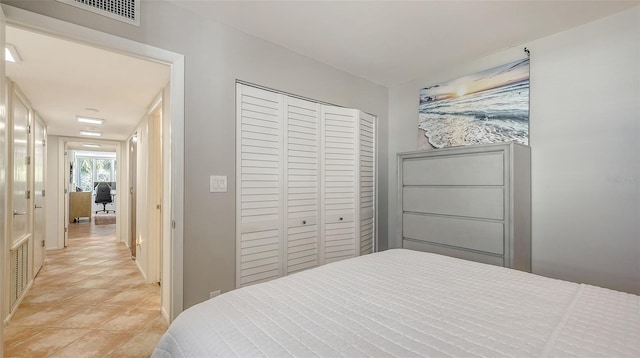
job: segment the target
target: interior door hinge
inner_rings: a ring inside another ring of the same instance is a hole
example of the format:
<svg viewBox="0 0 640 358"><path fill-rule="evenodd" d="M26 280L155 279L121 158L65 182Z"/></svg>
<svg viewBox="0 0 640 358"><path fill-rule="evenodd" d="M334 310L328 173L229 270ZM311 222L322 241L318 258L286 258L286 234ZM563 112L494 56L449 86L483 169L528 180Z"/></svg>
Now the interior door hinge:
<svg viewBox="0 0 640 358"><path fill-rule="evenodd" d="M31 194L30 196L30 190L27 190L26 193L26 199L30 199Z"/></svg>
<svg viewBox="0 0 640 358"><path fill-rule="evenodd" d="M42 196L45 197L45 190L42 190Z"/></svg>
<svg viewBox="0 0 640 358"><path fill-rule="evenodd" d="M31 132L31 125L27 125L26 128L27 134L30 134Z"/></svg>
<svg viewBox="0 0 640 358"><path fill-rule="evenodd" d="M65 227L64 230L65 234L66 232L67 234L68 228Z"/></svg>
<svg viewBox="0 0 640 358"><path fill-rule="evenodd" d="M26 158L26 165L31 165L31 158L32 157L28 156Z"/></svg>
<svg viewBox="0 0 640 358"><path fill-rule="evenodd" d="M45 247L45 240L42 240L42 247Z"/></svg>
<svg viewBox="0 0 640 358"><path fill-rule="evenodd" d="M176 224L175 220L172 220L171 224L171 228L174 229L176 228Z"/></svg>

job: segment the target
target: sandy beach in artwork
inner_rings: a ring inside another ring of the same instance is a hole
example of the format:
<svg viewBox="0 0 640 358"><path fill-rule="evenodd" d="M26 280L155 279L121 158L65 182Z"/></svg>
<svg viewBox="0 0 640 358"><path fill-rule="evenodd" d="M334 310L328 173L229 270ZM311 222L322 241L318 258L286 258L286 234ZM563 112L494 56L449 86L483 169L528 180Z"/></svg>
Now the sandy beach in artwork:
<svg viewBox="0 0 640 358"><path fill-rule="evenodd" d="M424 130L419 128L418 131L418 149L421 150L428 150L435 149L435 148L429 141L425 131Z"/></svg>

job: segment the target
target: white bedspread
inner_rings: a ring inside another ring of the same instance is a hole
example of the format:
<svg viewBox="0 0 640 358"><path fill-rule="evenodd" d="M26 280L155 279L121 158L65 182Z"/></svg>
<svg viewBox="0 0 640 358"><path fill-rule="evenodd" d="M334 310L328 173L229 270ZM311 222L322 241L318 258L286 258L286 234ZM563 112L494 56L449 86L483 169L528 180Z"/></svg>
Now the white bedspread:
<svg viewBox="0 0 640 358"><path fill-rule="evenodd" d="M401 357L468 357L472 356L491 357L507 356L518 357L640 357L640 296L547 278L513 270L409 250L390 250L327 265L272 281L232 291L197 305L180 314L156 347L153 357L211 357L215 356L324 357L394 356Z"/></svg>

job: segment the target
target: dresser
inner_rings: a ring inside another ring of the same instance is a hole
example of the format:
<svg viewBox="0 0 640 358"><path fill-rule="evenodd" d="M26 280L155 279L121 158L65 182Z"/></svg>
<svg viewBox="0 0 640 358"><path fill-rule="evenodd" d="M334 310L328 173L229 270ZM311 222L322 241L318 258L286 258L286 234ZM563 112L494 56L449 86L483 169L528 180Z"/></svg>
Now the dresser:
<svg viewBox="0 0 640 358"><path fill-rule="evenodd" d="M530 147L514 143L495 144L459 147L402 153L398 153L398 215L400 222L396 231L403 248L429 252L531 272L531 180Z"/></svg>

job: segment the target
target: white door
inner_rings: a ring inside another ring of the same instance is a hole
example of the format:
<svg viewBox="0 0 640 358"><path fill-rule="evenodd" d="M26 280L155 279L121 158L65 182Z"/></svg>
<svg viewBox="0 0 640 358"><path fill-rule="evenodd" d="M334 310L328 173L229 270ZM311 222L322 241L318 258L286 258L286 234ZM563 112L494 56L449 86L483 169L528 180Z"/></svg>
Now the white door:
<svg viewBox="0 0 640 358"><path fill-rule="evenodd" d="M375 241L376 237L375 232L375 166L375 117L364 112L360 112L359 131L359 167L360 171L359 175L360 183L360 237L359 254L364 255L375 251Z"/></svg>
<svg viewBox="0 0 640 358"><path fill-rule="evenodd" d="M295 98L285 97L285 110L286 128L284 148L286 161L284 178L285 178L284 202L286 206L286 243L284 247L285 265L283 274L288 274L317 266L321 260L320 253L320 153L319 125L320 106L316 103Z"/></svg>
<svg viewBox="0 0 640 358"><path fill-rule="evenodd" d="M40 268L44 265L46 252L45 247L46 232L45 227L45 193L46 143L45 124L36 116L34 123L34 158L33 162L34 168L34 191L33 195L34 201L34 276L39 272Z"/></svg>
<svg viewBox="0 0 640 358"><path fill-rule="evenodd" d="M11 242L9 255L11 262L9 296L10 310L14 309L16 303L24 292L33 275L33 259L32 226L31 216L33 212L31 194L29 184L31 161L29 149L30 140L31 111L27 100L21 95L15 85L11 85L9 94L10 102L10 123L9 127L11 140L9 144L12 149L10 172L8 183L10 202L10 238Z"/></svg>
<svg viewBox="0 0 640 358"><path fill-rule="evenodd" d="M321 250L324 254L324 264L352 257L357 256L356 245L359 241L359 212L356 208L359 204L358 196L359 185L357 169L358 157L357 144L358 136L356 136L359 111L346 108L327 106L322 106L322 194L322 246Z"/></svg>
<svg viewBox="0 0 640 358"><path fill-rule="evenodd" d="M14 90L12 96L12 114L13 122L11 128L13 141L13 172L11 185L13 217L12 224L12 235L13 243L12 247L31 238L30 221L30 194L28 186L28 181L30 161L28 152L29 144L30 116L30 111L27 102Z"/></svg>
<svg viewBox="0 0 640 358"><path fill-rule="evenodd" d="M149 116L148 129L148 174L149 172L147 191L148 189L147 204L149 209L148 216L148 227L150 238L149 242L148 273L147 282L161 282L161 270L162 214L161 210L162 196L162 134L161 130L162 126L162 106L161 102Z"/></svg>
<svg viewBox="0 0 640 358"><path fill-rule="evenodd" d="M281 190L283 179L283 121L282 117L283 95L242 85L237 85L237 153L239 162L237 166L237 203L236 230L237 234L236 263L236 286L239 287L272 279L282 275L282 261L284 206Z"/></svg>

